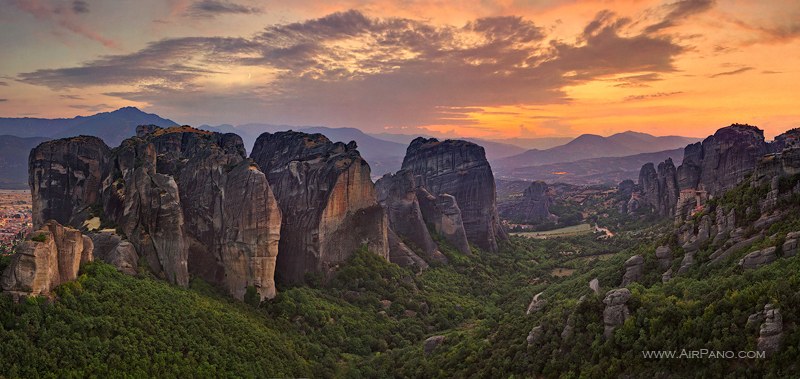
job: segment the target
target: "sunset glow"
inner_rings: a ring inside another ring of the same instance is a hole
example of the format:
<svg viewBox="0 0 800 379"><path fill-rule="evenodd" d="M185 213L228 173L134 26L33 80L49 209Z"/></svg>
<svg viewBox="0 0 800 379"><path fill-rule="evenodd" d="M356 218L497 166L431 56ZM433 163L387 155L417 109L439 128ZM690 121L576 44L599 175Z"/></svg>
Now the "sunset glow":
<svg viewBox="0 0 800 379"><path fill-rule="evenodd" d="M252 123L354 127L373 132L442 134L485 138L571 136L586 133L606 135L631 129L658 135L705 136L734 121L758 125L770 137L800 124L797 89L800 79L800 3L790 0L765 2L728 0L634 1L361 1L315 2L229 1L195 2L187 0L101 3L76 8L70 1L4 0L0 9L0 117L74 117L131 105L187 124Z"/></svg>

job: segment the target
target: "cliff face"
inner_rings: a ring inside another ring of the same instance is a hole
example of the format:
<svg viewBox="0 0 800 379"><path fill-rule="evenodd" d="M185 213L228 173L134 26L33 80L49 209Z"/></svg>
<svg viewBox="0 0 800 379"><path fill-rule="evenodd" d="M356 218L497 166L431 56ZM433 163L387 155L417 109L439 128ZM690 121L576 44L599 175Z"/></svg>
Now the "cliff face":
<svg viewBox="0 0 800 379"><path fill-rule="evenodd" d="M161 128L153 126L137 127L137 137L129 138L113 151L106 150L81 160L60 160L65 154L46 154L51 151L67 150L73 144L81 144L80 138L46 142L31 153L31 183L35 203L56 205L61 192L37 190L63 175L60 170L41 168L64 166L66 172L75 172L83 166L97 167L99 185L76 187L90 192L81 192L73 207L60 206L58 212L39 211L41 218L49 214L58 221L82 228L82 220L97 216L106 225L116 225L123 236L103 237L103 257L123 271L131 273L136 271L133 260L140 257L156 275L179 285L187 285L190 273L221 286L235 297L242 299L248 287L254 287L263 299L275 296L275 288L273 279L281 219L280 212L265 175L247 158L240 138L232 134L211 133L188 127Z"/></svg>
<svg viewBox="0 0 800 379"><path fill-rule="evenodd" d="M24 241L0 279L3 290L14 295L46 295L55 287L65 282L76 279L80 264L93 260L93 244L91 239L75 229L66 228L51 219L43 224L41 228L33 232L30 239Z"/></svg>
<svg viewBox="0 0 800 379"><path fill-rule="evenodd" d="M732 188L752 173L759 159L769 151L769 147L764 138L763 131L757 127L746 125L735 124L720 129L713 135L708 137L701 143L688 146L685 150L683 163L678 169L680 189L701 189L714 196L719 195Z"/></svg>
<svg viewBox="0 0 800 379"><path fill-rule="evenodd" d="M640 171L638 184L642 192L641 201L653 208L656 213L663 216L673 216L675 212L675 208L678 201L679 192L676 168L670 158L659 164L657 171L652 163L645 164Z"/></svg>
<svg viewBox="0 0 800 379"><path fill-rule="evenodd" d="M370 178L370 167L361 157L354 144L333 143L321 134L309 134L289 131L272 134L264 133L257 140L251 156L267 175L283 215L277 270L279 279L288 282L301 282L307 273L321 273L326 275L362 245L366 245L369 251L388 259L388 234L386 217L376 198L375 188Z"/></svg>
<svg viewBox="0 0 800 379"><path fill-rule="evenodd" d="M434 195L448 194L454 197L460 209L467 238L472 243L487 251L497 251L497 241L508 238L500 225L496 205L496 196L494 178L482 147L466 141L449 140L441 142L434 138L428 139L419 137L413 140L407 150L402 167L420 178L418 183Z"/></svg>
<svg viewBox="0 0 800 379"><path fill-rule="evenodd" d="M88 207L98 201L103 178L107 175L110 150L102 140L95 137L81 136L67 139L44 142L31 151L29 158L29 184L32 192L33 222L35 226L42 226L46 220L55 219L65 224L80 225L89 217Z"/></svg>
<svg viewBox="0 0 800 379"><path fill-rule="evenodd" d="M553 201L551 196L548 192L549 189L547 183L540 181L534 181L526 188L520 201L510 202L499 209L499 213L506 219L522 223L536 224L548 221L554 221L558 218L549 212Z"/></svg>
<svg viewBox="0 0 800 379"><path fill-rule="evenodd" d="M430 234L422 213L416 193L416 186L413 174L409 171L402 170L394 174L386 174L375 183L378 201L385 209L391 230L404 240L406 245L421 252L427 262L442 255ZM390 257L390 261L398 264L413 261L413 257L401 257L397 263ZM395 254L390 255L399 257L406 254Z"/></svg>

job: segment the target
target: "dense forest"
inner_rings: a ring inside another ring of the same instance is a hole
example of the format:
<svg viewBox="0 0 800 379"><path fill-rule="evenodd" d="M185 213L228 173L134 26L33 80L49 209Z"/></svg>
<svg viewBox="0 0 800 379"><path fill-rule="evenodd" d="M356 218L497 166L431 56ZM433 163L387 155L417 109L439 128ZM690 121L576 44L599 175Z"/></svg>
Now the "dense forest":
<svg viewBox="0 0 800 379"><path fill-rule="evenodd" d="M79 279L56 288L53 298L33 297L16 304L7 296L0 296L0 377L227 377L528 377L539 374L545 377L694 376L784 377L798 371L796 359L800 340L795 313L784 312L784 349L765 359L644 359L642 350L755 350L758 328L747 324L748 317L769 302L787 310L800 308L800 258L782 259L757 269L744 271L734 263L747 252L772 244L788 231L800 230L800 219L789 218L772 225L764 240L719 266L700 265L664 284L655 266L654 247L667 243L681 253L669 231L673 223L648 221L638 227L616 222L620 230L614 238L601 240L594 234L542 240L513 237L495 255L477 250L465 255L439 241L451 264L434 266L419 274L384 261L362 249L330 279L309 276L307 285L279 289L277 298L262 303L250 296L243 302L231 299L218 289L196 279L187 290L155 279L144 270L136 278L118 273L113 267L99 262L83 265ZM603 337L603 295L620 284L625 260L636 253L645 257L645 277L631 285L630 316L608 339ZM761 196L759 189L743 185L709 204L709 212L718 207L741 210L746 223L748 206ZM541 311L525 314L533 295L541 292L546 304ZM434 335L445 336L441 344L426 354L422 342ZM535 326L540 326L541 336L531 344L525 339ZM587 284L596 277L601 289L596 295ZM797 199L791 199L781 206L797 208Z"/></svg>

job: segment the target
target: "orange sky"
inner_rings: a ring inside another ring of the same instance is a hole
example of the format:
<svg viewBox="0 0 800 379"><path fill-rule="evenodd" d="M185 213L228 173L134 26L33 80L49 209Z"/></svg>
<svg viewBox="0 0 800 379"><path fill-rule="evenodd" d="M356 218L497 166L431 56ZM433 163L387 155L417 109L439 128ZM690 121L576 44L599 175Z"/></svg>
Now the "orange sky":
<svg viewBox="0 0 800 379"><path fill-rule="evenodd" d="M756 124L770 137L800 124L797 90L800 80L800 1L681 0L677 1L618 0L558 1L306 1L285 2L202 0L148 1L137 4L46 0L26 1L9 0L0 10L0 117L72 117L133 105L185 124L264 123L296 125L354 126L371 132L420 133L494 138L564 136L592 133L605 135L627 130L703 137L732 122Z"/></svg>

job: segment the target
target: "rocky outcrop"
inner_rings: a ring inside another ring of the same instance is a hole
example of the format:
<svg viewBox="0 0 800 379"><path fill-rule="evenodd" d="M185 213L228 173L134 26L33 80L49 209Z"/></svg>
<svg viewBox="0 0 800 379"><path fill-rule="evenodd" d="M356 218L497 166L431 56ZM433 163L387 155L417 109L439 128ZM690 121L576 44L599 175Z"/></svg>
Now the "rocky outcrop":
<svg viewBox="0 0 800 379"><path fill-rule="evenodd" d="M754 269L773 262L778 258L776 254L776 247L769 247L764 249L751 252L744 256L739 262L739 266L746 270L750 269Z"/></svg>
<svg viewBox="0 0 800 379"><path fill-rule="evenodd" d="M694 255L696 254L693 252L686 252L684 256L681 261L679 268L677 272L679 275L687 272L691 269L695 262Z"/></svg>
<svg viewBox="0 0 800 379"><path fill-rule="evenodd" d="M41 187L61 172L40 168L64 165L67 172L85 171L82 167L91 167L92 180L82 187L86 190L72 208L62 207L55 220L82 228L88 210L104 224L114 227L121 233L117 236L97 235L96 240L103 243L101 258L127 273L136 273L140 261L157 276L182 286L188 285L190 273L221 287L240 300L249 287L253 287L262 299L275 297L274 273L281 218L277 203L265 176L253 162L247 159L242 141L237 135L206 132L186 126L163 129L155 126L139 126L136 137L129 138L111 152L95 141L90 143L96 154L84 154L82 159L74 161L47 153L61 147L84 143L83 137L47 142L31 152L31 188ZM44 191L34 191L34 202L52 204L54 194Z"/></svg>
<svg viewBox="0 0 800 379"><path fill-rule="evenodd" d="M660 269L665 269L669 268L672 262L673 256L672 252L669 246L660 246L656 248L655 255Z"/></svg>
<svg viewBox="0 0 800 379"><path fill-rule="evenodd" d="M557 220L557 216L551 214L549 209L553 202L552 197L548 190L548 186L545 182L539 181L535 181L528 186L523 193L522 197L519 201L509 202L498 210L500 215L505 219L520 223L535 224Z"/></svg>
<svg viewBox="0 0 800 379"><path fill-rule="evenodd" d="M418 184L435 196L446 194L452 195L460 210L466 236L469 242L485 250L493 252L497 250L499 240L505 240L507 236L500 224L496 206L496 195L494 178L489 164L485 157L484 149L476 144L464 141L454 140L439 141L435 138L427 139L419 137L411 142L403 162L402 168L413 173L418 180Z"/></svg>
<svg viewBox="0 0 800 379"><path fill-rule="evenodd" d="M769 355L778 351L780 348L783 337L783 322L780 310L771 304L766 304L763 313L763 322L760 327L759 336L757 343L757 347L758 351L762 351Z"/></svg>
<svg viewBox="0 0 800 379"><path fill-rule="evenodd" d="M697 143L689 146L685 149L683 163L678 169L678 182L681 189L701 189L713 196L717 196L734 187L750 175L754 170L759 159L769 151L769 147L764 138L763 130L753 126L738 124L719 129L714 135L708 137L701 143Z"/></svg>
<svg viewBox="0 0 800 379"><path fill-rule="evenodd" d="M526 310L526 315L529 315L533 313L539 312L547 303L545 299L540 299L543 293L541 292L535 295Z"/></svg>
<svg viewBox="0 0 800 379"><path fill-rule="evenodd" d="M446 261L446 259L431 236L423 216L417 196L417 187L412 173L404 169L394 174L387 174L375 183L377 199L386 212L389 223L389 229L405 242L405 245L409 245L421 252L426 261ZM398 261L393 261L392 256L407 256L407 253L400 254L391 252L391 246L400 247L390 243L390 262L401 264L409 261L404 258Z"/></svg>
<svg viewBox="0 0 800 379"><path fill-rule="evenodd" d="M784 257L792 257L798 254L798 240L800 240L800 232L791 232L786 235L784 244L782 246L782 253Z"/></svg>
<svg viewBox="0 0 800 379"><path fill-rule="evenodd" d="M542 326L537 326L533 328L532 328L528 335L526 339L526 341L529 346L535 344L540 340L543 335L544 331Z"/></svg>
<svg viewBox="0 0 800 379"><path fill-rule="evenodd" d="M422 214L426 224L431 226L436 233L440 235L451 245L463 254L470 254L471 252L464 225L461 211L454 196L447 194L442 194L435 196L422 187L418 187L416 193Z"/></svg>
<svg viewBox="0 0 800 379"><path fill-rule="evenodd" d="M653 209L658 214L662 216L673 216L678 201L679 193L677 177L677 172L672 160L668 158L666 161L659 164L657 170L652 163L648 163L643 166L640 171L638 185L642 193L642 201Z"/></svg>
<svg viewBox="0 0 800 379"><path fill-rule="evenodd" d="M601 294L600 293L600 286L598 278L593 278L589 283L589 288L597 295Z"/></svg>
<svg viewBox="0 0 800 379"><path fill-rule="evenodd" d="M85 136L44 142L31 151L29 158L29 181L32 197L32 218L35 227L41 227L45 221L53 219L63 224L81 226L85 221L93 216L91 206L99 201L103 179L108 175L109 163L111 151L100 138Z"/></svg>
<svg viewBox="0 0 800 379"><path fill-rule="evenodd" d="M116 232L110 231L101 231L101 232L89 234L94 244L94 255L95 259L108 263L116 267L119 271L129 275L136 275L138 271L138 263L139 257L133 244L119 236Z"/></svg>
<svg viewBox="0 0 800 379"><path fill-rule="evenodd" d="M387 231L388 236L387 240L389 247L389 258L390 262L397 264L403 267L408 267L413 269L418 272L426 269L430 266L426 261L421 258L399 238L393 230L389 229Z"/></svg>
<svg viewBox="0 0 800 379"><path fill-rule="evenodd" d="M4 291L10 293L14 296L46 295L55 287L63 283L76 279L81 264L93 260L93 241L76 229L64 227L52 219L42 225L39 229L30 234L29 238L22 242L17 251L13 256L10 264L3 273L0 283Z"/></svg>
<svg viewBox="0 0 800 379"><path fill-rule="evenodd" d="M445 342L446 336L438 335L427 338L424 342L423 348L425 355L429 355L439 346Z"/></svg>
<svg viewBox="0 0 800 379"><path fill-rule="evenodd" d="M309 134L289 131L276 133L264 133L257 140L251 156L267 176L283 215L279 246L280 254L277 260L277 278L288 283L302 282L308 273L329 274L363 245L371 252L388 260L389 250L387 220L382 207L378 204L373 183L370 177L370 167L361 157L354 142L346 144L340 142L334 143L321 134Z"/></svg>
<svg viewBox="0 0 800 379"><path fill-rule="evenodd" d="M631 292L625 288L608 291L603 301L606 306L603 313L604 331L604 337L609 338L613 336L613 332L615 328L623 324L630 315L630 312L627 306L627 302L631 297Z"/></svg>
<svg viewBox="0 0 800 379"><path fill-rule="evenodd" d="M644 272L644 258L640 255L635 255L625 261L624 267L625 271L622 280L622 287L626 286L634 282L641 280Z"/></svg>

